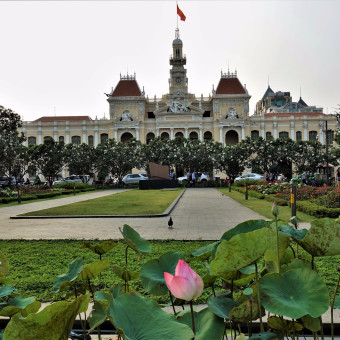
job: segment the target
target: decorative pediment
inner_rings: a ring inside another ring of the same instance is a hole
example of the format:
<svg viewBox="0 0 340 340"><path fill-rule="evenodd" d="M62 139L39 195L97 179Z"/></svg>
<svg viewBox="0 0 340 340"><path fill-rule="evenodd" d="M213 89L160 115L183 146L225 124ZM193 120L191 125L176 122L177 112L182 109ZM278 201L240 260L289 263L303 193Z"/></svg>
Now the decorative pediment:
<svg viewBox="0 0 340 340"><path fill-rule="evenodd" d="M172 116L176 115L185 116L189 116L198 115L202 116L204 112L205 111L201 108L196 106L191 105L185 106L182 104L176 106L176 103L174 107L174 105L169 105L160 107L154 111L154 115L157 117L164 116Z"/></svg>

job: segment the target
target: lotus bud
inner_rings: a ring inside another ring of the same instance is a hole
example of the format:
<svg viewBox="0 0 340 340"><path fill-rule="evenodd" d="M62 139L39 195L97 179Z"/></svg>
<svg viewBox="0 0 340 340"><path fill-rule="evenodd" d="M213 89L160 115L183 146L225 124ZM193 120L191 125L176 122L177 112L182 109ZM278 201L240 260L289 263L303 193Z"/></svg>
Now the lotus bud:
<svg viewBox="0 0 340 340"><path fill-rule="evenodd" d="M298 218L295 216L294 216L290 218L289 221L292 225L293 224L296 229L297 229L298 222Z"/></svg>
<svg viewBox="0 0 340 340"><path fill-rule="evenodd" d="M276 202L274 201L273 205L272 206L272 213L274 217L277 217L279 214L279 210Z"/></svg>
<svg viewBox="0 0 340 340"><path fill-rule="evenodd" d="M183 300L190 301L194 299L199 297L202 293L204 288L204 284L202 278L183 260L179 260L175 270L175 276L169 273L165 272L164 277L168 288L175 297Z"/></svg>

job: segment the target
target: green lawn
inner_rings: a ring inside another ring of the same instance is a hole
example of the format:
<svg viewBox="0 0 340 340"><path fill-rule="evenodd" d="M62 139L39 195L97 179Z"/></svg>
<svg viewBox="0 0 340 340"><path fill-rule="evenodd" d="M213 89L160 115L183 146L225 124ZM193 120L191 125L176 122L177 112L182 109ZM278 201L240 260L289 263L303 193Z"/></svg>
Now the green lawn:
<svg viewBox="0 0 340 340"><path fill-rule="evenodd" d="M7 258L10 268L7 278L11 280L11 284L17 289L19 293L37 297L41 301L50 301L62 299L62 295L52 293L53 286L56 276L67 272L69 263L76 259L81 259L85 265L98 259L98 257L88 249L81 249L82 240L0 240L0 248ZM139 258L132 250L128 251L129 270L139 271L144 263L159 256L168 251L182 252L188 262L188 256L195 250L211 243L211 241L186 241L164 240L162 241L149 241L152 249L150 254ZM338 276L337 269L340 260L340 256L315 258L316 267L320 275L326 283L332 293L334 290ZM119 245L102 257L113 265L125 266L125 244L121 243ZM102 273L102 281L105 289L112 289L115 284L123 282L113 274L112 265ZM190 266L202 277L207 271L202 261L191 261ZM137 279L131 284L132 288L143 294L147 294L142 285L141 280ZM203 304L211 293L211 289L205 289L204 294L199 298L198 302ZM168 296L158 298L158 302L168 302ZM91 244L98 244L99 240L91 240ZM219 281L216 288L219 291L221 282ZM305 253L301 249L301 254Z"/></svg>
<svg viewBox="0 0 340 340"><path fill-rule="evenodd" d="M271 212L272 207L273 203L263 199L259 199L254 197L248 197L248 200L245 200L245 194L234 190L233 189L230 193L228 188L220 188L219 191L233 199L239 203L260 214L266 217L266 218L273 219L273 216ZM287 206L279 206L279 218L283 220L288 220L291 216L291 208ZM302 212L297 211L297 216L300 222L310 222L316 219L316 217L308 215Z"/></svg>
<svg viewBox="0 0 340 340"><path fill-rule="evenodd" d="M168 207L182 191L182 189L176 190L133 190L126 192L119 193L99 198L57 207L53 208L36 211L20 215L21 216L61 216L84 215L129 215L152 214L159 214L164 212Z"/></svg>

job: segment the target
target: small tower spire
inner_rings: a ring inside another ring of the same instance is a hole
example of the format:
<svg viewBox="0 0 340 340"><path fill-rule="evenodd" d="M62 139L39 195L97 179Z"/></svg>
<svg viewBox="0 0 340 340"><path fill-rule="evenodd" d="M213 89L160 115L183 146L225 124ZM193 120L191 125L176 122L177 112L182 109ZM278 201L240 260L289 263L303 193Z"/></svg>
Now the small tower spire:
<svg viewBox="0 0 340 340"><path fill-rule="evenodd" d="M180 37L179 33L179 29L178 26L175 30L175 39L179 39Z"/></svg>

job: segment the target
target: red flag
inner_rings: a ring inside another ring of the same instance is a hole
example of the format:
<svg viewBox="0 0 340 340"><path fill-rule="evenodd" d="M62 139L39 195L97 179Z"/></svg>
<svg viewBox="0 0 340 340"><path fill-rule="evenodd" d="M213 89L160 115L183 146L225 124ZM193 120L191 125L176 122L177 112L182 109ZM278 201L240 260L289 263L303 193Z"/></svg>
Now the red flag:
<svg viewBox="0 0 340 340"><path fill-rule="evenodd" d="M179 9L178 4L177 7L177 13L182 21L185 21L186 19L186 17L183 12Z"/></svg>

